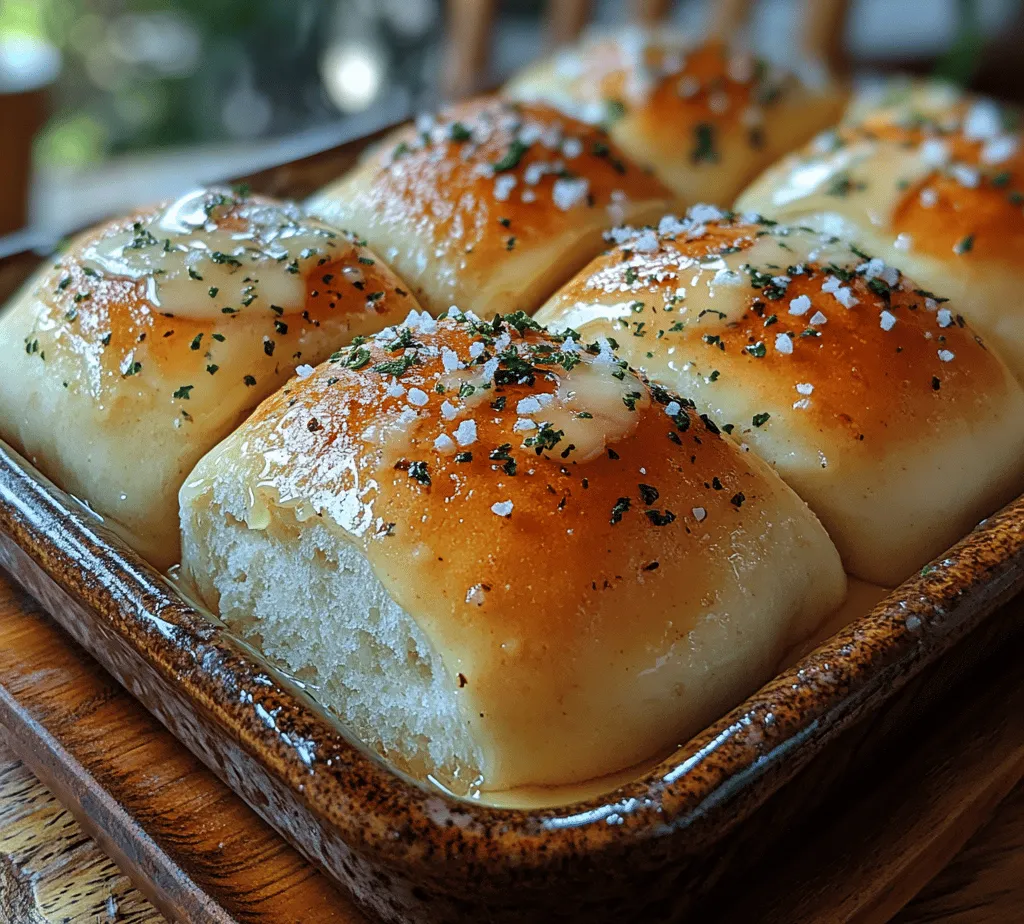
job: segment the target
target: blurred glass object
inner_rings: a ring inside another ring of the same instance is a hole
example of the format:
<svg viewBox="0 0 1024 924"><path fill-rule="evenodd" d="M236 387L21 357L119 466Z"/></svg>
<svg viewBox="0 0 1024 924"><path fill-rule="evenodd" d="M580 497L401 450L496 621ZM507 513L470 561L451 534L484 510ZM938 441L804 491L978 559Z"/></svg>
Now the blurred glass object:
<svg viewBox="0 0 1024 924"><path fill-rule="evenodd" d="M297 133L387 101L420 99L441 27L441 0L145 0L0 0L0 37L15 35L44 39L63 52L66 67L55 91L56 113L36 145L41 163L58 166L90 164L120 153L151 148L221 143Z"/></svg>

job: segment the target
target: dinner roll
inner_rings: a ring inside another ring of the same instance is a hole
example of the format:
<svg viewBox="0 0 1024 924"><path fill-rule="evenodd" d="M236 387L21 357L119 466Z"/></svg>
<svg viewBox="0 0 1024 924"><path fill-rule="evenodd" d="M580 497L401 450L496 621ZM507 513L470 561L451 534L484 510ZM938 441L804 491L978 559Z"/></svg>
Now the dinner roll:
<svg viewBox="0 0 1024 924"><path fill-rule="evenodd" d="M616 339L623 357L655 381L693 399L698 409L768 460L819 516L839 548L848 571L864 580L891 587L953 543L977 522L1024 489L1024 393L1000 359L986 348L959 314L959 306L920 288L889 265L827 235L755 220L729 220L713 207L695 207L685 221L665 218L657 229L616 232L620 243L581 273L537 313L537 320L556 329L573 328L589 339L602 336Z"/></svg>
<svg viewBox="0 0 1024 924"><path fill-rule="evenodd" d="M514 100L543 100L585 120L607 125L610 137L638 162L650 164L686 205L706 201L729 205L738 192L769 164L840 118L846 98L846 92L809 67L802 79L743 50L715 40L699 44L670 33L627 30L620 36L595 35L521 72L503 91Z"/></svg>
<svg viewBox="0 0 1024 924"><path fill-rule="evenodd" d="M162 569L178 560L177 490L196 462L302 363L318 363L352 335L375 330L406 315L416 300L371 252L318 221L303 218L295 207L213 188L99 226L79 237L28 284L0 317L0 434L61 486L125 529L126 538L153 564Z"/></svg>
<svg viewBox="0 0 1024 924"><path fill-rule="evenodd" d="M1019 276L1024 254L1024 161L1018 115L989 100L954 93L947 85L919 84L883 97L875 110L858 102L850 122L813 140L806 148L765 172L738 200L738 209L757 211L778 220L812 226L859 242L862 247L901 267L922 285L949 296L1024 382L1024 301Z"/></svg>
<svg viewBox="0 0 1024 924"><path fill-rule="evenodd" d="M184 572L207 604L316 689L322 700L381 751L464 792L577 782L637 763L676 745L763 682L786 647L809 634L843 599L845 580L837 552L813 514L756 455L743 452L681 398L647 384L615 358L605 341L587 346L542 332L522 313L492 322L456 317L435 321L423 313L404 326L351 346L263 403L250 419L200 462L181 490Z"/></svg>
<svg viewBox="0 0 1024 924"><path fill-rule="evenodd" d="M666 210L672 194L655 178L632 163L599 130L566 117L543 105L515 105L489 97L455 105L396 132L348 175L325 188L308 203L311 212L336 225L356 231L392 263L430 312L437 314L454 304L485 317L516 310L533 311L561 284L602 249L601 231L621 222L656 220Z"/></svg>

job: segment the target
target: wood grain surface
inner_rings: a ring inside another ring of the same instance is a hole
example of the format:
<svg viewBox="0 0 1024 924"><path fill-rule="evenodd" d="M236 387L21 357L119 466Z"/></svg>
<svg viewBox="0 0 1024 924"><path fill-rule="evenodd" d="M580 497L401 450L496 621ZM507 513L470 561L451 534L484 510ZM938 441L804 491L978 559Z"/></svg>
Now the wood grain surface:
<svg viewBox="0 0 1024 924"><path fill-rule="evenodd" d="M0 723L7 726L7 744L56 795L163 912L176 920L191 922L255 922L273 924L364 924L365 918L323 876L294 851L194 757L0 572ZM17 869L17 857L4 853L3 865ZM65 915L41 920L76 920ZM34 862L45 861L49 847Z"/></svg>
<svg viewBox="0 0 1024 924"><path fill-rule="evenodd" d="M0 572L0 715L20 717L9 742L54 788L48 789L0 742L0 924L151 922L163 919L150 899L174 920L260 922L264 924L366 924L357 910L190 755ZM1024 783L1024 681L1012 655L971 686L976 695L934 717L885 773L864 780L843 811L814 814L757 868L721 885L702 920L786 924L924 924L929 921L983 924L1024 921ZM48 753L57 748L63 771L54 775Z"/></svg>

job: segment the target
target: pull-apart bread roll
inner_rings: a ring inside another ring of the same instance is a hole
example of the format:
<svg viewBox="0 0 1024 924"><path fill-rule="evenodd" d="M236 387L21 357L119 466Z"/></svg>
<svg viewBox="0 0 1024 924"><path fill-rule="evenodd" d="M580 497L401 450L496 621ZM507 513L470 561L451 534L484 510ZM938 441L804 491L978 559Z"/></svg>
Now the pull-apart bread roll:
<svg viewBox="0 0 1024 924"><path fill-rule="evenodd" d="M125 527L130 541L158 568L178 560L177 490L198 459L227 434L265 397L285 382L300 363L319 363L351 335L376 330L405 316L416 301L375 255L318 221L303 218L294 207L211 189L97 227L82 236L32 280L0 317L0 433L63 488L89 502L99 512Z"/></svg>
<svg viewBox="0 0 1024 924"><path fill-rule="evenodd" d="M840 119L847 93L808 67L807 80L717 40L699 45L669 34L628 31L621 37L594 37L526 69L506 86L504 93L513 99L545 101L586 121L606 125L611 138L633 159L652 166L685 205L706 201L726 204L767 165Z"/></svg>
<svg viewBox="0 0 1024 924"><path fill-rule="evenodd" d="M402 274L426 308L436 315L454 304L484 316L521 310L531 313L564 281L602 249L602 231L618 223L654 221L668 208L672 194L661 183L623 155L601 130L566 117L545 105L518 105L486 98L455 105L396 132L348 175L318 193L308 204L311 212L336 225L360 234Z"/></svg>
<svg viewBox="0 0 1024 924"><path fill-rule="evenodd" d="M754 211L785 222L808 225L858 242L862 247L899 266L922 285L949 296L1024 382L1024 297L1019 274L1024 257L1024 152L1017 114L984 99L953 95L948 87L923 85L872 110L862 105L854 106L855 120L822 135L800 151L764 173L738 200L737 209Z"/></svg>
<svg viewBox="0 0 1024 924"><path fill-rule="evenodd" d="M686 220L664 219L658 229L616 231L620 243L593 263L538 312L537 320L556 329L575 328L583 337L616 339L623 357L655 381L691 398L701 411L768 460L819 516L839 548L849 573L868 581L892 587L1024 488L1024 393L1002 361L985 347L959 314L957 305L919 288L891 266L827 235L755 219L731 220L707 206L693 209Z"/></svg>
<svg viewBox="0 0 1024 924"><path fill-rule="evenodd" d="M666 751L765 680L788 643L807 636L843 599L845 580L836 550L805 504L754 454L743 452L681 398L644 383L601 342L589 346L539 330L523 313L486 323L460 316L435 321L424 313L404 326L348 348L266 401L244 425L202 460L181 490L184 570L207 603L297 673L313 670L319 695L367 741L422 772L487 790L588 780Z"/></svg>

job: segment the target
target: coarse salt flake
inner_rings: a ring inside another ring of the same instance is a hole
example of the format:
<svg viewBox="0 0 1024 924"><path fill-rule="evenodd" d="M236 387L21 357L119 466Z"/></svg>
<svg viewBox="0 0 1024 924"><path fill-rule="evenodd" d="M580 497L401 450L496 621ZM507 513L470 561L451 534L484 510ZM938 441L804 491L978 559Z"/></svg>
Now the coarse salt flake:
<svg viewBox="0 0 1024 924"><path fill-rule="evenodd" d="M986 143L980 155L981 162L987 165L993 165L1002 163L1012 157L1017 152L1019 145L1019 139L1013 136L1005 135L993 139Z"/></svg>
<svg viewBox="0 0 1024 924"><path fill-rule="evenodd" d="M450 373L459 369L462 365L455 351L447 347L442 347L441 352L441 356L443 367L446 373Z"/></svg>
<svg viewBox="0 0 1024 924"><path fill-rule="evenodd" d="M950 175L962 186L969 188L977 188L980 183L980 172L975 168L965 164L958 163L953 165L949 169Z"/></svg>
<svg viewBox="0 0 1024 924"><path fill-rule="evenodd" d="M950 156L950 152L947 144L942 140L935 138L927 138L921 145L919 151L922 160L927 166L934 167L941 167L948 163Z"/></svg>
<svg viewBox="0 0 1024 924"><path fill-rule="evenodd" d="M738 272L725 267L719 269L711 280L710 284L714 286L737 286L742 284L742 275Z"/></svg>
<svg viewBox="0 0 1024 924"><path fill-rule="evenodd" d="M434 447L438 452L447 453L454 451L455 447L454 441L447 434L441 433L434 441Z"/></svg>
<svg viewBox="0 0 1024 924"><path fill-rule="evenodd" d="M806 295L800 295L789 302L789 313L796 316L803 316L812 306L810 298Z"/></svg>
<svg viewBox="0 0 1024 924"><path fill-rule="evenodd" d="M656 252L659 248L659 243L656 235L653 230L648 228L643 230L636 238L632 245L632 249L641 253L651 253Z"/></svg>
<svg viewBox="0 0 1024 924"><path fill-rule="evenodd" d="M990 139L1000 134L1002 127L1002 118L999 108L995 103L985 100L978 100L968 111L963 123L963 133L967 139L977 141Z"/></svg>
<svg viewBox="0 0 1024 924"><path fill-rule="evenodd" d="M895 325L897 320L896 316L887 310L883 310L880 314L880 327L886 331L890 331Z"/></svg>
<svg viewBox="0 0 1024 924"><path fill-rule="evenodd" d="M671 215L664 215L659 222L657 231L661 235L677 235L685 233L688 228L688 223L681 221L675 216Z"/></svg>
<svg viewBox="0 0 1024 924"><path fill-rule="evenodd" d="M512 500L507 500L509 501L498 502L492 505L490 509L496 515L502 517L509 517L511 514L514 506Z"/></svg>
<svg viewBox="0 0 1024 924"><path fill-rule="evenodd" d="M446 399L442 404L440 409L442 418L449 421L454 419L457 415L457 408Z"/></svg>
<svg viewBox="0 0 1024 924"><path fill-rule="evenodd" d="M427 394L423 390L414 387L409 389L407 397L407 401L414 406L421 407L426 405L429 399Z"/></svg>
<svg viewBox="0 0 1024 924"><path fill-rule="evenodd" d="M704 203L700 203L691 207L688 211L687 216L694 222L702 223L718 221L724 217L724 213L717 207L711 204Z"/></svg>
<svg viewBox="0 0 1024 924"><path fill-rule="evenodd" d="M561 151L566 158L573 159L580 156L583 151L583 145L580 139L575 137L569 137L563 141Z"/></svg>
<svg viewBox="0 0 1024 924"><path fill-rule="evenodd" d="M784 333L776 334L775 343L775 348L777 352L784 354L793 354L793 341L791 335Z"/></svg>
<svg viewBox="0 0 1024 924"><path fill-rule="evenodd" d="M305 379L312 375L314 371L314 367L307 364L302 364L297 367L295 371L298 378Z"/></svg>
<svg viewBox="0 0 1024 924"><path fill-rule="evenodd" d="M585 199L589 191L589 181L585 178L570 179L561 178L556 180L552 188L552 195L554 203L560 210L567 211Z"/></svg>
<svg viewBox="0 0 1024 924"><path fill-rule="evenodd" d="M477 438L477 426L475 421L471 420L463 420L455 430L455 438L460 446L467 446L473 444Z"/></svg>
<svg viewBox="0 0 1024 924"><path fill-rule="evenodd" d="M827 316L825 315L819 310L809 319L809 324L815 326L820 326L827 323Z"/></svg>
<svg viewBox="0 0 1024 924"><path fill-rule="evenodd" d="M518 182L514 175L504 173L495 178L493 192L494 198L498 201L507 201Z"/></svg>
<svg viewBox="0 0 1024 924"><path fill-rule="evenodd" d="M810 383L797 383L795 386L796 390L799 394L807 396L812 394L814 390L814 385Z"/></svg>
<svg viewBox="0 0 1024 924"><path fill-rule="evenodd" d="M706 509L702 507L692 507L692 513L697 522L701 522L707 517Z"/></svg>
<svg viewBox="0 0 1024 924"><path fill-rule="evenodd" d="M664 408L666 416L674 417L678 415L682 409L679 402L672 400Z"/></svg>
<svg viewBox="0 0 1024 924"><path fill-rule="evenodd" d="M937 354L940 361L945 362L950 362L955 358L955 354L951 351L947 349L940 349Z"/></svg>

